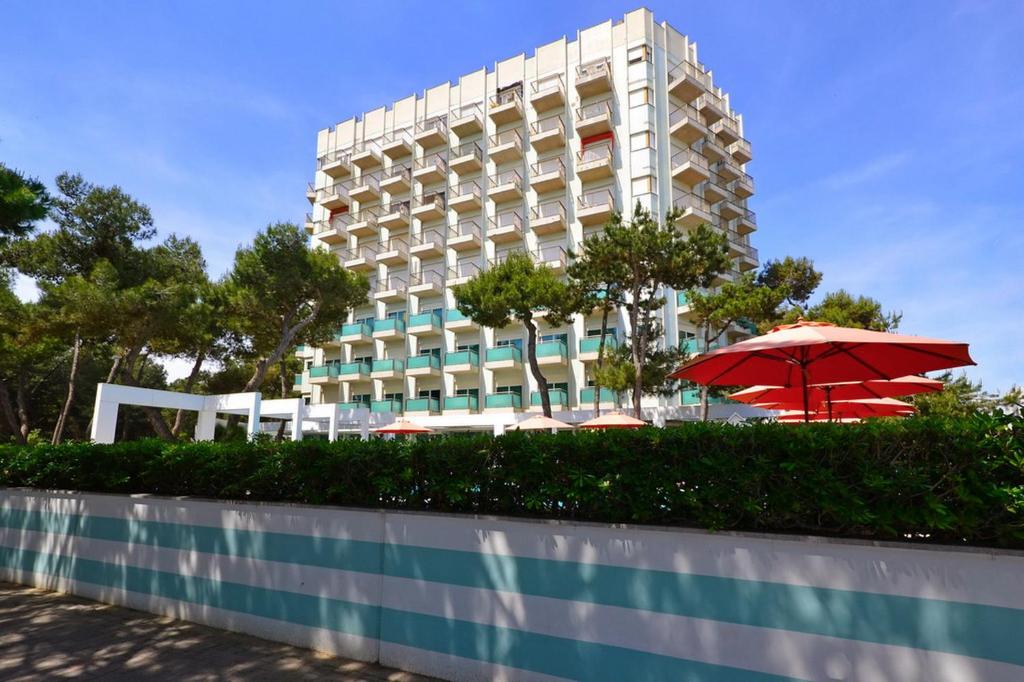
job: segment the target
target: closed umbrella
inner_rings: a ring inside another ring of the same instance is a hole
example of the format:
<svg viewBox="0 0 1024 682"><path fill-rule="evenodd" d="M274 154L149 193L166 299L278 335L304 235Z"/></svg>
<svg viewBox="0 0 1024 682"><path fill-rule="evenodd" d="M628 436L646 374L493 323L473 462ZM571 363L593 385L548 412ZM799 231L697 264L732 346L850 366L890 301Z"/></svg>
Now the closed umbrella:
<svg viewBox="0 0 1024 682"><path fill-rule="evenodd" d="M580 424L578 428L585 429L601 429L624 428L639 428L647 426L647 422L631 417L620 412L615 412L591 419Z"/></svg>

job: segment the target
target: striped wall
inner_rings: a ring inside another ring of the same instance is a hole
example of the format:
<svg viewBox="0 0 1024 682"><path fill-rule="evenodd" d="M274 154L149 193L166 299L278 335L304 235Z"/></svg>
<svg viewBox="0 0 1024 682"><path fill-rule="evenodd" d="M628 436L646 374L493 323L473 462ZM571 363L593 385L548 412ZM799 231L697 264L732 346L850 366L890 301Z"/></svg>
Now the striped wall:
<svg viewBox="0 0 1024 682"><path fill-rule="evenodd" d="M947 551L807 539L356 510L0 489L0 578L40 586L454 680L523 679L750 681L801 680L927 680L964 682L1024 679L1024 648L1017 643L1024 626L1024 555L978 551Z"/></svg>

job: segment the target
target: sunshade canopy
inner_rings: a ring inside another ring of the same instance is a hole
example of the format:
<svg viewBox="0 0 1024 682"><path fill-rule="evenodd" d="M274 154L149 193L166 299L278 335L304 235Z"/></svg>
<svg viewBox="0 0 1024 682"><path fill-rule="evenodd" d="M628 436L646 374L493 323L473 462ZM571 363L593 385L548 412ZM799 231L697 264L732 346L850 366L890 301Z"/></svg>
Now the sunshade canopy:
<svg viewBox="0 0 1024 682"><path fill-rule="evenodd" d="M401 419L390 424L373 429L373 433L386 434L409 434L430 433L434 431L427 427L419 425L407 420Z"/></svg>
<svg viewBox="0 0 1024 682"><path fill-rule="evenodd" d="M647 426L647 422L631 417L620 412L615 412L588 420L580 424L578 428L587 429L633 428L639 428Z"/></svg>
<svg viewBox="0 0 1024 682"><path fill-rule="evenodd" d="M541 430L564 429L569 429L574 428L570 424L541 415L537 415L520 422L510 427L510 430Z"/></svg>

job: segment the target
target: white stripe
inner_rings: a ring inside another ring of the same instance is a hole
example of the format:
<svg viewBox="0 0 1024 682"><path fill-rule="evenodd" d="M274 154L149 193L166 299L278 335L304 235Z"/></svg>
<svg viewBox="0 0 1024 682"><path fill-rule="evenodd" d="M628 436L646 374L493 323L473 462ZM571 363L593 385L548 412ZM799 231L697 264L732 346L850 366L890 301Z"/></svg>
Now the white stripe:
<svg viewBox="0 0 1024 682"><path fill-rule="evenodd" d="M614 607L396 578L386 577L383 586L383 607L626 648L656 654L810 680L864 680L928 680L934 682L985 682L1024 679L1024 667L944 653L815 635Z"/></svg>
<svg viewBox="0 0 1024 682"><path fill-rule="evenodd" d="M565 678L556 677L487 662L385 642L380 642L381 665L393 667L456 682L565 682Z"/></svg>
<svg viewBox="0 0 1024 682"><path fill-rule="evenodd" d="M387 542L463 551L648 569L922 598L930 598L1024 609L1024 557L982 552L959 552L851 544L828 540L776 539L675 529L643 529L421 514L387 514L384 533Z"/></svg>
<svg viewBox="0 0 1024 682"><path fill-rule="evenodd" d="M221 556L188 550L178 550L86 538L0 528L0 546L61 555L206 579L218 580L263 588L374 605L379 603L380 575L238 557Z"/></svg>

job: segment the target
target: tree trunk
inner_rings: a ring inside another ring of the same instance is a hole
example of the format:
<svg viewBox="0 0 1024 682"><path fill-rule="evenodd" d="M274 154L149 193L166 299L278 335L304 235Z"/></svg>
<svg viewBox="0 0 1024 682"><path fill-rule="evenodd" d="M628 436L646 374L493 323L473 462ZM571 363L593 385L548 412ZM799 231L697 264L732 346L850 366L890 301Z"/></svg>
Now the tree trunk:
<svg viewBox="0 0 1024 682"><path fill-rule="evenodd" d="M28 397L25 390L26 378L25 374L20 374L17 379L16 394L17 415L20 423L20 431L22 438L26 440L31 431L28 407Z"/></svg>
<svg viewBox="0 0 1024 682"><path fill-rule="evenodd" d="M709 390L707 385L700 386L700 401L699 410L702 421L706 422L709 418ZM710 343L709 334L710 336L710 329L709 325L703 325L703 345L705 352Z"/></svg>
<svg viewBox="0 0 1024 682"><path fill-rule="evenodd" d="M60 444L67 419L69 413L75 397L75 385L79 368L79 362L82 343L80 332L76 331L73 346L71 367L69 373L67 395L53 432L51 444L56 445Z"/></svg>
<svg viewBox="0 0 1024 682"><path fill-rule="evenodd" d="M186 393L191 393L201 371L206 355L206 351L201 351L196 354L196 359L186 380L184 387ZM171 428L171 433L176 439L180 434L183 425L185 411L180 409L176 413L174 422Z"/></svg>
<svg viewBox="0 0 1024 682"><path fill-rule="evenodd" d="M281 337L277 346L268 356L257 361L255 371L243 389L243 393L257 390L262 384L269 366L279 361L298 335L316 319L322 303L317 301L308 315L293 326L289 327L287 319L282 326Z"/></svg>
<svg viewBox="0 0 1024 682"><path fill-rule="evenodd" d="M280 396L282 399L286 397L287 389L285 379L286 362L283 356L278 361L279 374ZM280 422L276 440L280 442L284 440L286 420L282 419ZM299 424L293 424L293 428L299 428Z"/></svg>
<svg viewBox="0 0 1024 682"><path fill-rule="evenodd" d="M15 413L7 385L4 381L0 381L0 410L2 410L4 417L12 434L19 444L25 445L27 441L21 430L21 426Z"/></svg>
<svg viewBox="0 0 1024 682"><path fill-rule="evenodd" d="M605 347L606 346L605 339L609 314L609 307L607 303L608 297L608 293L606 288L606 293L605 304L603 305L602 316L598 354L594 376L594 395L593 406L595 418L600 416L600 393L601 389L600 372L603 366Z"/></svg>
<svg viewBox="0 0 1024 682"><path fill-rule="evenodd" d="M634 418L641 418L642 376L642 369L641 348L642 340L638 328L638 320L639 316L638 307L639 291L637 287L632 291L633 299L628 309L630 318L631 336L631 353L635 375L632 399Z"/></svg>
<svg viewBox="0 0 1024 682"><path fill-rule="evenodd" d="M531 316L522 320L527 330L527 349L528 359L532 374L537 382L539 392L541 396L542 408L544 416L551 418L552 414L547 382L540 369L536 354L536 350L537 330Z"/></svg>

